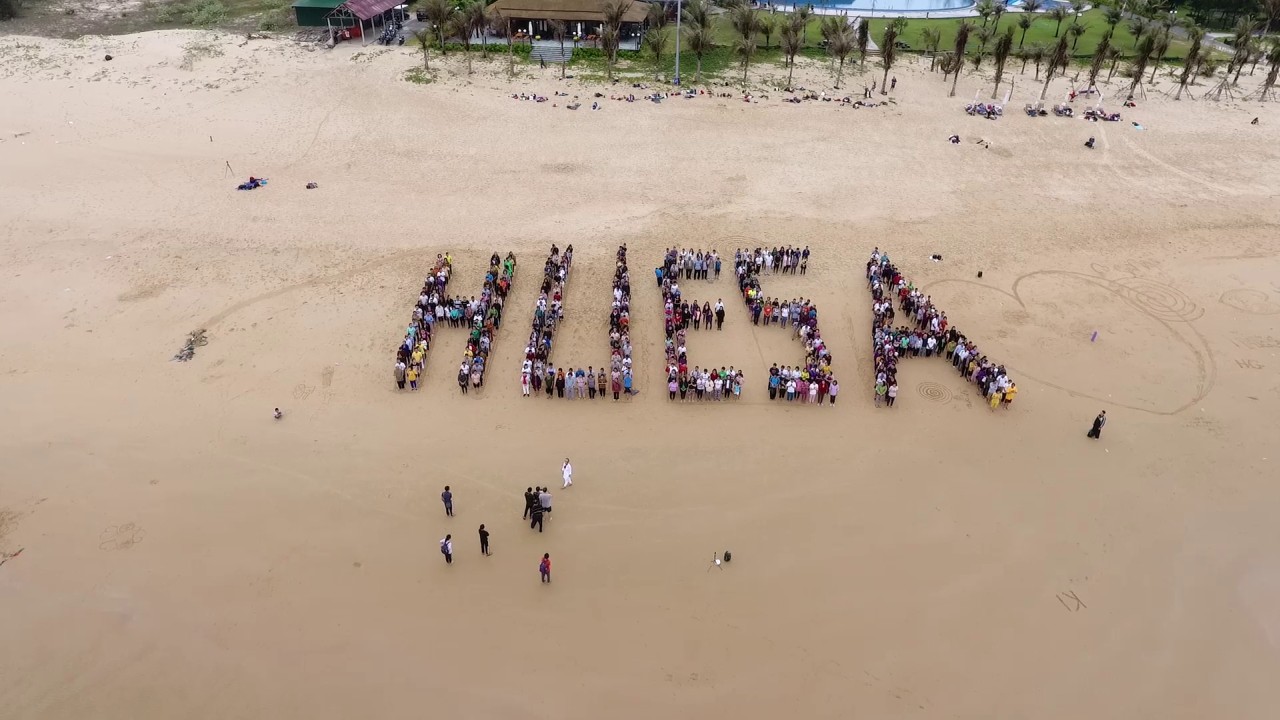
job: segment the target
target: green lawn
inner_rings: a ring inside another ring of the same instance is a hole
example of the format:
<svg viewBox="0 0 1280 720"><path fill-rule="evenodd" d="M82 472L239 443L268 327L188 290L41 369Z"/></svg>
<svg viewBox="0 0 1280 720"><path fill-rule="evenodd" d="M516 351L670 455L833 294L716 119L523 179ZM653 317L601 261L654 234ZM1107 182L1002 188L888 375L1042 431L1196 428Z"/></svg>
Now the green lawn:
<svg viewBox="0 0 1280 720"><path fill-rule="evenodd" d="M941 50L946 51L953 47L958 19L909 19L907 27L900 37L900 41L908 43L914 51L923 51L925 46L920 32L929 27L941 29ZM1103 11L1096 9L1084 12L1079 21L1087 30L1079 39L1072 54L1078 57L1091 57L1102 36L1108 28ZM1025 46L1029 47L1037 43L1051 46L1058 41L1055 35L1057 23L1046 15L1038 13L1034 22L1026 34ZM1127 55L1134 51L1136 44L1126 21L1116 25L1111 44ZM1022 29L1017 26L1022 13L1006 13L1000 21L997 33L1001 33L1011 26L1014 30L1015 52L1022 39ZM1184 41L1173 41L1166 56L1167 60L1184 57L1189 47ZM871 20L872 38L878 41L890 19ZM975 34L971 34L968 46L970 55L978 48L978 40ZM1065 34L1071 20L1062 22L1061 33ZM981 18L968 18L977 25L981 25ZM995 44L994 38L987 49L989 53Z"/></svg>

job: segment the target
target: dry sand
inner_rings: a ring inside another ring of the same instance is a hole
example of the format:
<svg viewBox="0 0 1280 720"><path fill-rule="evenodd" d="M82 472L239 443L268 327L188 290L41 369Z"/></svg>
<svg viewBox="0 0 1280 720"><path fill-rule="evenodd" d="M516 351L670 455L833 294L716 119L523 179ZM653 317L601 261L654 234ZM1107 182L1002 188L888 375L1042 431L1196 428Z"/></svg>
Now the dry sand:
<svg viewBox="0 0 1280 720"><path fill-rule="evenodd" d="M954 100L937 77L902 67L897 107L871 110L700 99L572 111L508 99L511 88L552 94L554 71L507 86L497 61L470 83L454 74L426 87L399 80L416 61L410 49L308 52L290 43L171 32L73 42L0 39L0 453L0 552L25 551L0 567L0 716L7 718L851 718L1272 718L1280 698L1280 525L1276 524L1280 353L1280 158L1275 107L1152 99L1116 125L1008 114L997 123L965 116L958 107L979 83L966 76ZM691 338L694 362L743 366L749 387L740 404L672 407L661 392L662 330L651 270L666 246L714 248L805 243L815 251L807 277L766 280L769 293L816 298L844 391L837 409L768 405L762 378L769 363L798 361L801 349L776 331L752 331L729 278L685 294L729 304L727 330ZM876 244L892 255L990 355L1009 363L1022 391L1012 411L992 413L942 362L907 362L897 410L872 408L864 260ZM578 249L557 364L602 364L612 254L620 241L631 247L639 397L628 403L522 400L517 371L539 267L552 241ZM522 266L485 392L460 398L452 381L464 338L448 332L432 351L424 390L397 394L389 362L430 259L454 251L460 291L473 292L489 252L517 251ZM518 521L524 487L557 481L566 454L577 472L542 536ZM169 362L189 329L208 327L210 341L189 364ZM1104 407L1112 418L1100 442L1084 438L1091 418ZM535 565L544 551L555 560L554 585L539 585ZM447 520L438 499L443 484L454 486L458 516ZM238 194L234 184L250 174L271 178L267 189ZM458 558L446 568L435 543L452 531ZM478 524L493 531L493 557L478 554ZM712 553L730 548L734 560L708 571ZM1020 77L1014 105L1032 91L1030 75Z"/></svg>

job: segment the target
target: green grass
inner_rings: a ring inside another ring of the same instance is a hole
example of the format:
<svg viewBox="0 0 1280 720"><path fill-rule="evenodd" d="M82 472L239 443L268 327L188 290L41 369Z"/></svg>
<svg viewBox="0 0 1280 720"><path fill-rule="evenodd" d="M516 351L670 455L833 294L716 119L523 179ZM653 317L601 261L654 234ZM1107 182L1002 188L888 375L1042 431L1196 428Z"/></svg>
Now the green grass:
<svg viewBox="0 0 1280 720"><path fill-rule="evenodd" d="M912 51L923 52L926 46L920 31L930 27L941 30L940 51L948 51L953 47L959 19L908 19L907 29L898 38L911 46ZM1103 10L1094 9L1084 13L1079 21L1087 30L1080 38L1072 55L1078 57L1091 57L1101 38L1108 28ZM1057 23L1046 15L1038 13L1025 38L1025 46L1029 47L1037 43L1050 46L1056 43L1055 30ZM1132 54L1136 44L1125 20L1116 26L1111 43L1126 55ZM1022 29L1017 25L1022 13L1006 13L1000 21L996 36L1012 26L1014 33L1014 48L1016 52L1022 37ZM1170 46L1166 59L1183 58L1189 46L1183 41L1174 40ZM878 43L890 19L871 20L871 37ZM978 44L977 35L971 34L968 45L968 54L976 52ZM1071 18L1061 24L1061 33L1066 34ZM981 25L981 18L968 18L977 25ZM995 38L987 47L988 52L993 50Z"/></svg>

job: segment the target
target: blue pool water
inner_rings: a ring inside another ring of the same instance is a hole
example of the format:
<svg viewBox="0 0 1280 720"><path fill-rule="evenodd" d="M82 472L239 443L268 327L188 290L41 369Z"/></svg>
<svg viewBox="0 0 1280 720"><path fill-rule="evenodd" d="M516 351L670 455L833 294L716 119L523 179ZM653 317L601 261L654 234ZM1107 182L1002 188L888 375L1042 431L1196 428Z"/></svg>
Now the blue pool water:
<svg viewBox="0 0 1280 720"><path fill-rule="evenodd" d="M839 10L848 10L852 13L861 12L891 13L895 12L908 13L924 13L928 12L960 10L974 6L977 0L833 0L826 2L816 0L812 3L817 9L828 8Z"/></svg>

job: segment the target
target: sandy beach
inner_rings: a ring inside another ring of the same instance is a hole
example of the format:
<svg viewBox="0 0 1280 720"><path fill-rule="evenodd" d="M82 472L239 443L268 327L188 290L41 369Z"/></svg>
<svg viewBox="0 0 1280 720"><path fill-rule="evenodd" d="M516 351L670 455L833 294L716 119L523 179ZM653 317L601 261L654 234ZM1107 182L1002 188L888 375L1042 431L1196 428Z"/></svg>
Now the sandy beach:
<svg viewBox="0 0 1280 720"><path fill-rule="evenodd" d="M1167 78L1118 123L1027 117L1017 109L1040 89L1027 72L1000 121L967 116L962 105L991 80L964 75L955 99L940 78L904 61L892 105L869 109L718 98L590 105L593 88L536 68L509 82L499 58L467 77L453 56L427 86L402 79L422 59L408 47L312 49L293 43L186 30L74 41L0 37L0 558L0 716L7 718L807 718L1274 718L1280 690L1280 527L1274 519L1280 473L1280 118L1274 104L1169 100ZM669 246L719 250L790 244L812 248L807 275L764 278L770 294L813 298L843 391L835 408L770 404L764 386L769 365L799 362L804 350L786 334L752 327L732 277L685 286L687 296L728 306L724 332L691 335L693 363L742 367L748 384L740 403L672 405L664 394L662 303L651 272ZM937 359L904 362L897 407L873 408L866 260L877 245L1016 378L1021 391L1011 410L989 411L977 390ZM605 365L610 282L619 243L630 251L637 397L623 402L522 399L518 374L541 265L552 243L576 248L556 364ZM520 265L483 392L460 396L454 381L466 334L445 331L429 353L423 389L397 392L391 365L425 272L443 251L455 256L454 293L478 293L490 253L516 252ZM552 484L555 514L541 535L519 520L525 487ZM169 360L197 327L210 339L188 363ZM831 92L823 67L798 70L808 87ZM555 583L537 582L541 554L555 558ZM457 557L446 567L436 543L452 532ZM1084 435L1102 409L1110 419L1100 441ZM560 492L560 464L572 457L575 486ZM493 556L479 554L478 524L492 532ZM556 90L583 97L589 107L569 112ZM450 484L457 516L446 517L438 496ZM511 92L541 92L554 102L513 101ZM266 188L236 192L249 175L270 179ZM879 70L849 76L853 97ZM753 70L762 88L781 69Z"/></svg>

